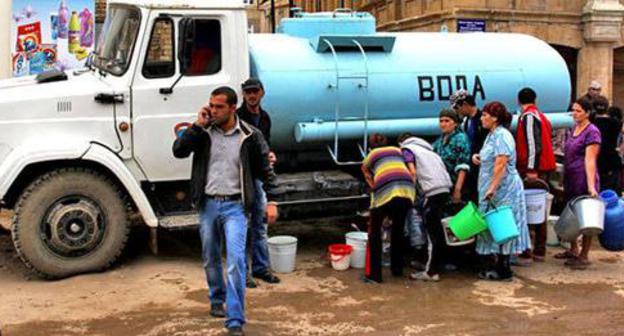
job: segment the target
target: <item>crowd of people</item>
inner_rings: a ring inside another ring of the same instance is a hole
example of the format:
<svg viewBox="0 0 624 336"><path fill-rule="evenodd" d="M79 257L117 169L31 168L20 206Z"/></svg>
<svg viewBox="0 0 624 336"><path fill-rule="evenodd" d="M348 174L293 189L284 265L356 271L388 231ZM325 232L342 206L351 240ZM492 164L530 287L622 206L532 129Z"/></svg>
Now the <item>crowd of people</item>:
<svg viewBox="0 0 624 336"><path fill-rule="evenodd" d="M421 270L409 275L413 280L438 281L452 259L452 252L446 245L441 219L455 213L468 201L473 201L483 213L490 205L511 206L519 237L502 245L498 244L486 233L478 235L474 250L480 255L491 256L489 265L477 275L484 280L509 281L514 276L510 266L521 259L543 261L546 255L546 224L530 226L535 229L535 243L530 240L523 187L537 181L547 181L556 166L550 121L537 107L537 93L529 87L518 92L518 103L521 108L515 138L510 129L512 115L503 103L492 101L479 110L474 97L464 90L455 91L450 100L450 107L439 112L440 136L432 143L411 134L401 134L394 145L383 134L372 134L368 142L371 149L362 164L363 176L371 191L369 236L364 281L382 283L382 223L386 218L392 221L390 263L392 275L402 277L406 253L402 250L405 230L415 226L407 220L412 211L421 211L426 235L426 261ZM173 156L183 159L192 155L191 193L195 208L199 210L203 265L209 289L210 315L224 319L229 335L243 335L245 288L256 288L255 278L275 285L281 280L270 272L267 244L267 224L275 221L278 214L274 199L279 188L273 167L278 158L270 149L271 118L261 106L265 88L257 78L250 78L242 84L243 104L237 109L238 96L231 87L219 87L213 91L208 102L200 108L196 121L177 137L173 145ZM600 95L600 84L592 82L588 94L578 99L571 108L575 126L566 133L563 144L565 193L567 201L579 195L596 196L600 190L607 188L620 192L621 160L617 146L621 143L622 111ZM581 247L574 242L569 249L556 255L573 269L585 269L589 263L590 237L583 237ZM221 258L223 242L226 250L226 272L224 276Z"/></svg>
<svg viewBox="0 0 624 336"><path fill-rule="evenodd" d="M487 231L477 235L474 250L488 264L477 274L480 279L496 281L509 281L513 279L512 265L525 265L535 262L543 262L546 256L547 223L528 225L524 190L539 185L548 190L550 177L557 168L552 126L546 115L539 110L537 93L530 87L518 91L517 100L520 111L515 132L511 130L512 115L503 103L496 101L488 102L480 110L476 105L475 98L463 89L451 95L450 107L439 112L440 136L432 144L421 138L408 134L399 135L395 144L382 134L371 134L369 141L371 150L362 165L362 170L371 192L371 215L369 229L369 248L364 278L365 282L382 282L381 261L381 235L382 221L392 219L391 258L392 275L401 277L403 270L403 254L401 241L404 222L408 233L414 226L408 210L415 208L421 213L427 242L424 254L425 263L414 263L422 269L409 275L412 280L439 281L441 273L453 266L453 253L446 245L441 219L456 214L466 202L473 201L484 214L493 206L510 206L518 233L518 237L503 244L496 243ZM622 111L600 95L600 84L593 80L587 93L570 105L575 126L565 132L560 151L563 157L564 198L566 202L583 195L597 197L600 190L611 189L621 194L622 157L618 147L622 142ZM554 255L558 259L565 259L564 265L576 270L586 269L590 265L589 254L593 237L582 237L582 243L573 242L568 250ZM532 240L530 230L536 231Z"/></svg>

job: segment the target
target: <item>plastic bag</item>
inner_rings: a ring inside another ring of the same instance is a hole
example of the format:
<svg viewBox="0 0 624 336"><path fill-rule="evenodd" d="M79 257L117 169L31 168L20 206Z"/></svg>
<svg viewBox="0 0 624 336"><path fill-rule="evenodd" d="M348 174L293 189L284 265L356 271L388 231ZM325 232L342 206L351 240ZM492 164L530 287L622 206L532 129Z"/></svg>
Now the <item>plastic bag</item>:
<svg viewBox="0 0 624 336"><path fill-rule="evenodd" d="M423 219L419 210L415 207L411 207L408 211L406 219L405 228L405 235L409 238L410 246L418 249L424 247L427 243L426 233L425 231Z"/></svg>

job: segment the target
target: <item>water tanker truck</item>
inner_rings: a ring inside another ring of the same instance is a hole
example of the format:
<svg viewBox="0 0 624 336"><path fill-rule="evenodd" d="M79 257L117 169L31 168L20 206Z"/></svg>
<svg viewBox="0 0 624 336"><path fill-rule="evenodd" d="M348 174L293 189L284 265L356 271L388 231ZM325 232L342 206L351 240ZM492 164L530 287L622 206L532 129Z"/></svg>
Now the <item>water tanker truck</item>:
<svg viewBox="0 0 624 336"><path fill-rule="evenodd" d="M171 151L175 127L195 119L196 113L215 87L228 85L240 92L240 84L250 76L261 78L267 94L263 104L273 121L271 145L286 172L279 180L293 191L301 191L301 176L311 176L319 195L307 189L297 198L292 193L285 196L279 208L295 204L332 202L338 196L326 191L339 184L348 191L338 197L348 201L362 198L362 188L352 185L354 179L312 170L305 160L315 157L337 172L341 166L357 165L367 150L366 136L376 131L392 136L407 131L425 136L437 135L437 115L455 89L463 88L474 94L479 103L497 99L513 109L517 90L528 85L538 92L541 107L558 127L570 122L565 112L570 98L570 80L566 65L556 51L538 39L520 34L377 33L372 15L345 11L311 14L300 13L282 21L277 34L248 34L244 4L233 1L211 0L109 0L106 21L89 67L75 72L59 72L0 81L0 206L15 211L11 227L15 248L26 265L44 277L57 278L109 268L125 247L132 222L142 223L151 229L150 242L155 251L157 230L197 226L197 217L189 202L190 160L175 160Z"/></svg>

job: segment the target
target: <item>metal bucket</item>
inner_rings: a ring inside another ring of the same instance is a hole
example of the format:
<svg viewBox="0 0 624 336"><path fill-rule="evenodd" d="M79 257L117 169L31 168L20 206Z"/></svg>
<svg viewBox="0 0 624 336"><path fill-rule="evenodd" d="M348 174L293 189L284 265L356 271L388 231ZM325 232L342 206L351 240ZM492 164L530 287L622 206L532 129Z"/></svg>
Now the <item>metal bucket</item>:
<svg viewBox="0 0 624 336"><path fill-rule="evenodd" d="M574 241L580 236L579 223L576 215L572 207L573 202L569 202L565 207L559 218L556 223L554 228L556 233L560 240L570 242Z"/></svg>
<svg viewBox="0 0 624 336"><path fill-rule="evenodd" d="M590 236L598 236L604 229L605 207L605 203L600 199L587 196L581 196L572 201L572 207L576 216L578 221L580 234Z"/></svg>

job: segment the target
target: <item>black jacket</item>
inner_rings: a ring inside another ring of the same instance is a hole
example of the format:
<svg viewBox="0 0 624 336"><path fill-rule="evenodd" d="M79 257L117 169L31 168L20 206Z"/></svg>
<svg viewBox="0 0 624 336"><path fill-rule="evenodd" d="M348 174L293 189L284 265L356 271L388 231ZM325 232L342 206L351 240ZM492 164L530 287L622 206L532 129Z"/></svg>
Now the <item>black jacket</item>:
<svg viewBox="0 0 624 336"><path fill-rule="evenodd" d="M481 110L477 110L477 112L473 118L465 118L462 128L463 130L469 138L471 145L471 154L478 154L483 146L485 139L488 135L489 131L482 126L481 120L482 112ZM470 138L470 135L468 131L468 126L470 119L474 119L476 123L476 133L474 139Z"/></svg>
<svg viewBox="0 0 624 336"><path fill-rule="evenodd" d="M240 108L238 108L236 112L240 119L257 128L261 131L267 143L270 145L271 127L271 121L269 116L267 112L260 107L260 114L259 125L255 126L253 122L253 115L247 108L247 104L243 103Z"/></svg>
<svg viewBox="0 0 624 336"><path fill-rule="evenodd" d="M254 200L255 190L254 179L260 179L263 183L263 187L270 202L273 198L277 189L276 176L268 160L269 148L260 131L241 120L240 124L244 139L240 147L240 166L242 179L241 184L242 198L245 209L249 211ZM196 209L200 209L204 199L208 172L211 147L211 139L208 133L198 125L193 124L183 134L180 138L176 139L173 145L173 155L177 158L185 158L194 153L192 162L191 189L193 203Z"/></svg>

